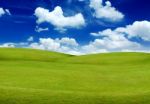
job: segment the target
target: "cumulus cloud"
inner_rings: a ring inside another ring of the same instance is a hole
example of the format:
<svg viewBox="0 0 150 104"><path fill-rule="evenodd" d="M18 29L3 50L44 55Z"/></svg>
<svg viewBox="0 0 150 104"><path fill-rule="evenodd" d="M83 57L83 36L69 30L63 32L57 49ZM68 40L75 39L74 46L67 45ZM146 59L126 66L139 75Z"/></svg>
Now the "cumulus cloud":
<svg viewBox="0 0 150 104"><path fill-rule="evenodd" d="M88 43L90 44L86 46L82 46L78 44L76 40L72 38L65 37L60 39L58 38L54 39L50 38L41 38L40 37L39 42L31 43L29 46L29 48L39 49L53 51L64 53L76 55L79 55L92 53L107 52L107 50L103 49L99 49L101 48L97 49L93 44L93 47L90 47L92 43Z"/></svg>
<svg viewBox="0 0 150 104"><path fill-rule="evenodd" d="M58 39L60 38L55 39L49 38L40 38L39 42L31 43L29 46L29 48L32 48L46 50L59 52L71 54L78 55L94 53L104 53L108 52L125 51L127 50L134 51L138 52L137 51L141 52L145 50L146 50L147 53L149 51L145 49L144 48L141 44L129 40L122 34L118 34L118 33L113 31L109 29L105 30L100 32L102 33L98 33L100 34L104 37L96 39L95 40L90 42L86 45L80 45L75 39L66 37L64 38Z"/></svg>
<svg viewBox="0 0 150 104"><path fill-rule="evenodd" d="M0 45L0 47L18 47L29 48L45 50L58 52L70 54L75 55L79 55L95 53L99 53L114 52L150 52L150 48L145 47L136 42L131 41L129 40L123 35L118 34L113 31L109 29L106 30L102 31L101 30L101 35L105 37L101 38L98 38L93 41L90 42L85 45L82 45L78 43L75 39L66 37L62 38L58 38L54 39L50 38L40 38L38 42L34 42L30 41L29 43L29 41L22 43L5 43Z"/></svg>
<svg viewBox="0 0 150 104"><path fill-rule="evenodd" d="M145 41L150 41L150 22L148 21L136 21L131 25L127 25L126 27L118 28L115 30L121 33L123 33L127 34L129 38L138 37L139 37Z"/></svg>
<svg viewBox="0 0 150 104"><path fill-rule="evenodd" d="M70 38L65 37L60 39L56 38L58 39L46 38L41 38L40 37L39 42L32 43L28 46L31 48L46 50L54 51L59 52L72 54L79 53L75 50L77 50L78 44L75 39L71 38Z"/></svg>
<svg viewBox="0 0 150 104"><path fill-rule="evenodd" d="M145 51L146 52L150 52L150 49L137 42L133 41L131 41L131 38L140 38L144 41L150 42L150 22L148 21L135 21L133 24L125 26L126 27L119 27L113 30L109 29L104 30L96 33L91 33L92 36L98 37L100 38L96 39L84 48L96 50L101 49L105 49L109 51L130 51L141 52Z"/></svg>
<svg viewBox="0 0 150 104"><path fill-rule="evenodd" d="M32 42L31 47L40 49L49 50L57 51L58 48L59 50L60 44L56 42L54 42L56 41L50 38L44 39L46 38L40 38L39 43L33 43Z"/></svg>
<svg viewBox="0 0 150 104"><path fill-rule="evenodd" d="M63 37L65 38L59 39L57 37L56 41L64 45L71 46L78 46L79 45L76 41L75 39L71 38Z"/></svg>
<svg viewBox="0 0 150 104"><path fill-rule="evenodd" d="M103 4L103 0L90 0L90 5L89 5L93 10L94 8L94 16L97 18L104 19L108 21L112 21L113 22L122 20L124 17L125 16L114 7L112 7L112 5L110 1L106 1L104 6Z"/></svg>
<svg viewBox="0 0 150 104"><path fill-rule="evenodd" d="M96 36L105 36L103 35L115 36L111 34L118 34L119 36L123 36L127 35L127 36L129 39L134 38L140 38L144 40L145 41L150 41L150 22L148 21L135 21L133 24L129 25L128 25L125 27L119 27L113 30L107 29L101 32L101 31L97 33L91 33L91 35Z"/></svg>
<svg viewBox="0 0 150 104"><path fill-rule="evenodd" d="M141 45L139 43L131 41L126 38L124 34L119 33L110 29L106 29L106 30L98 32L97 35L96 35L96 32L94 35L98 36L98 35L101 36L101 39L97 39L88 46L91 47L95 47L100 49L101 48L106 49L112 51L118 51L124 49L137 49L141 47Z"/></svg>
<svg viewBox="0 0 150 104"><path fill-rule="evenodd" d="M66 29L67 28L79 28L85 25L85 21L83 15L80 13L76 14L73 16L67 16L67 17L63 15L63 12L61 7L57 6L58 7L55 7L53 11L50 12L48 9L45 9L40 7L36 8L35 13L36 18L37 16L37 23L40 24L44 22L50 23L51 24L56 27L56 30L60 30L61 31Z"/></svg>

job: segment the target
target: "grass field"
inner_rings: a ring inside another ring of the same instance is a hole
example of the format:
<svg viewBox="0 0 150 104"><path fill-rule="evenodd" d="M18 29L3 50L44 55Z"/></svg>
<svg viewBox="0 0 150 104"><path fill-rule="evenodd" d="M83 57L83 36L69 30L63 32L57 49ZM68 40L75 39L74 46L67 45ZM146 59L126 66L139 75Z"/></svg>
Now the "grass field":
<svg viewBox="0 0 150 104"><path fill-rule="evenodd" d="M150 54L142 53L112 53L89 55L79 56L75 56L58 53L45 51L26 49L17 49L1 48L0 51L0 104L150 104Z"/></svg>

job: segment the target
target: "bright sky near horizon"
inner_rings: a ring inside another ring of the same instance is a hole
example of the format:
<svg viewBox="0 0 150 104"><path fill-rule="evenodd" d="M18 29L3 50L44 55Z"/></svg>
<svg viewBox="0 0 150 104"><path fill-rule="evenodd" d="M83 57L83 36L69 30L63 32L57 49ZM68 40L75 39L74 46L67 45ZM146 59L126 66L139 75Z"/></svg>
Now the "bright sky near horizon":
<svg viewBox="0 0 150 104"><path fill-rule="evenodd" d="M139 52L150 52L150 1L148 0L0 0L0 47L18 47L40 49L47 50L66 53L73 54L87 54L91 53L112 52L126 52L130 51Z"/></svg>

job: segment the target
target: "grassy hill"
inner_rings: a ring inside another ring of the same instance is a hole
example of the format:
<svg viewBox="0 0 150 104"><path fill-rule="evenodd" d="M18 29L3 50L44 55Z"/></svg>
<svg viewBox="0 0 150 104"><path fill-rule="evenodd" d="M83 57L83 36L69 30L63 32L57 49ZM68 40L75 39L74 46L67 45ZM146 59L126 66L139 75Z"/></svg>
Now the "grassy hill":
<svg viewBox="0 0 150 104"><path fill-rule="evenodd" d="M0 104L150 104L150 82L150 54L142 53L115 53L97 54L91 55L75 56L52 52L36 50L26 49L17 49L1 48L0 51Z"/></svg>
<svg viewBox="0 0 150 104"><path fill-rule="evenodd" d="M24 60L29 61L47 61L51 62L56 61L59 59L63 58L67 57L66 58L71 56L72 55L68 55L61 53L52 52L39 50L26 49L14 48L0 48L0 59L3 60L8 60L6 61L11 60L19 60L26 61Z"/></svg>

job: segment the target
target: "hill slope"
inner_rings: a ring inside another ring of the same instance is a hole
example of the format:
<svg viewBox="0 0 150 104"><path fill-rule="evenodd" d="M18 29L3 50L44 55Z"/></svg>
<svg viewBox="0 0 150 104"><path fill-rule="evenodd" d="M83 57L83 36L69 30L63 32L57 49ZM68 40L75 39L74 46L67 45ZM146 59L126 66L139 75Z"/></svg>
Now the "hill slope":
<svg viewBox="0 0 150 104"><path fill-rule="evenodd" d="M52 52L39 50L28 49L12 48L0 48L0 60L8 60L6 61L11 60L22 60L26 61L24 60L29 61L50 61L48 62L57 61L59 59L70 57L72 56L70 55L69 55L61 53Z"/></svg>
<svg viewBox="0 0 150 104"><path fill-rule="evenodd" d="M139 63L140 64L144 63L149 63L150 61L150 54L146 53L138 53L132 52L118 53L120 52L114 53L107 53L95 54L89 55L75 56L61 53L46 51L30 49L26 49L12 48L0 48L0 60L15 60L37 61L46 62L44 61L51 62L58 62L80 64L96 64L103 65L107 64L111 65L116 64L131 64L135 63L135 64Z"/></svg>
<svg viewBox="0 0 150 104"><path fill-rule="evenodd" d="M112 65L119 64L117 65L122 64L120 65L124 64L128 65L129 64L141 64L150 63L150 54L146 53L142 53L128 52L123 53L123 52L121 53L118 52L114 53L105 53L99 54L87 55L72 57L67 58L67 59L61 61L63 61L72 63L81 64L90 64L105 65Z"/></svg>
<svg viewBox="0 0 150 104"><path fill-rule="evenodd" d="M150 54L142 53L116 53L100 54L80 56L74 56L51 52L35 50L27 49L11 49L5 48L0 50L0 103L3 104L150 104L150 82Z"/></svg>

